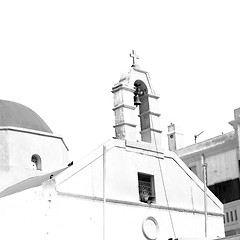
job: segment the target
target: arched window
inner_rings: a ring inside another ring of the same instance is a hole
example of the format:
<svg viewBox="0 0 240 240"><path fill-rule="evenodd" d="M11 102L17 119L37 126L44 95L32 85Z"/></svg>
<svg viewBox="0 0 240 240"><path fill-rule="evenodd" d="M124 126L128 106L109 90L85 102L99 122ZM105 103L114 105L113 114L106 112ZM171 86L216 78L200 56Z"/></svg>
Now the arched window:
<svg viewBox="0 0 240 240"><path fill-rule="evenodd" d="M35 154L33 155L32 155L31 159L32 165L34 170L42 170L42 165L40 156L36 154Z"/></svg>

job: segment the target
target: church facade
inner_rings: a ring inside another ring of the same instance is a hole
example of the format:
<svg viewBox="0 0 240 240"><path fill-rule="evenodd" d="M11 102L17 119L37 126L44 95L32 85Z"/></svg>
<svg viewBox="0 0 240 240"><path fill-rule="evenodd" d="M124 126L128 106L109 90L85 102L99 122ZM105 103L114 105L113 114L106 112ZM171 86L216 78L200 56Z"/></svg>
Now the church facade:
<svg viewBox="0 0 240 240"><path fill-rule="evenodd" d="M11 239L15 237L27 239L82 239L140 239L144 240L169 239L206 239L206 214L208 227L207 235L208 239L215 239L224 236L223 217L223 204L209 191L204 191L204 185L200 180L182 161L175 153L162 148L158 104L159 96L154 92L148 73L140 69L136 62L136 56L134 52L132 54L134 61L129 73L122 77L112 90L114 96L115 136L106 143L80 161L68 167L60 161L60 165L58 169L25 179L10 185L0 192L0 221L5 239ZM140 130L141 140L137 141L137 132L136 127L138 119L140 122ZM136 118L135 111L139 111L139 119ZM207 213L205 206L206 201L208 206Z"/></svg>

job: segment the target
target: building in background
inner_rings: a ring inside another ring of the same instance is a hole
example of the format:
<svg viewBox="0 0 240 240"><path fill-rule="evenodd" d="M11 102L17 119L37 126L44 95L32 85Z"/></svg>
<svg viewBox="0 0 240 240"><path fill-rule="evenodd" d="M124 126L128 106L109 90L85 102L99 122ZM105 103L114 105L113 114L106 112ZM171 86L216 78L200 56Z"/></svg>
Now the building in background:
<svg viewBox="0 0 240 240"><path fill-rule="evenodd" d="M176 132L174 124L171 124L168 129L168 137L169 149L177 153L178 155L191 170L203 181L203 163L206 163L207 167L207 186L224 205L224 209L225 215L224 220L226 236L234 235L240 233L240 184L239 165L240 155L239 151L240 147L240 108L234 110L234 119L228 123L233 127L234 131L220 135L202 142L200 142L190 146L182 148L178 148L178 142L182 141Z"/></svg>

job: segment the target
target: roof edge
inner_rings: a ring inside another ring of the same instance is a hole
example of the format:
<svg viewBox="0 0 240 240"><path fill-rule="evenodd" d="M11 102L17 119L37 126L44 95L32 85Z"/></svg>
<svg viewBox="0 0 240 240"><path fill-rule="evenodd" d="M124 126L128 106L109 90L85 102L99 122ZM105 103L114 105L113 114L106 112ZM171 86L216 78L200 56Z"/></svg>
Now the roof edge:
<svg viewBox="0 0 240 240"><path fill-rule="evenodd" d="M12 131L26 133L36 135L49 137L61 139L63 143L67 150L68 152L69 150L62 136L54 134L55 133L50 133L42 131L35 130L23 128L8 126L0 126L0 131Z"/></svg>
<svg viewBox="0 0 240 240"><path fill-rule="evenodd" d="M208 139L203 141L192 145L181 148L176 150L177 155L180 157L186 156L189 155L194 154L205 151L209 149L217 147L227 143L227 142L234 141L235 137L235 133L236 132L232 131L227 133Z"/></svg>

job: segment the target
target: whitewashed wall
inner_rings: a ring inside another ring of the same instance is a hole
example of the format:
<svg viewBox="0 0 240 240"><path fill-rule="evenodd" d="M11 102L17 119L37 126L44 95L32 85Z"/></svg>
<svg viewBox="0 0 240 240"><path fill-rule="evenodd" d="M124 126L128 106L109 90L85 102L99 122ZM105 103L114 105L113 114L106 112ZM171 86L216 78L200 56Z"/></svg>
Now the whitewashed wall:
<svg viewBox="0 0 240 240"><path fill-rule="evenodd" d="M63 240L67 239L76 240L83 239L87 240L102 239L105 231L105 240L137 239L142 240L149 238L159 240L177 237L190 237L195 238L204 237L203 191L202 184L196 176L173 154L156 154L149 149L146 155L146 150L121 144L107 146L106 163L106 196L105 211L103 209L104 204L103 197L103 159L101 150L94 153L88 159L65 170L54 179L44 182L42 186L26 190L0 199L0 226L6 240L15 238L28 240L39 239ZM221 203L209 192L208 203L208 210L211 214L208 218L208 235L210 239L224 236L223 220L221 215L223 211ZM137 171L155 175L156 203L150 204L139 202ZM167 201L164 191L159 162L156 156L160 157L162 173L167 194ZM150 221L148 217L157 222ZM105 219L103 214L105 212Z"/></svg>

